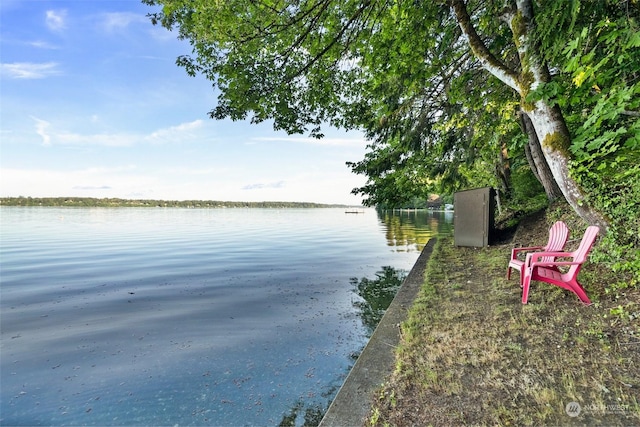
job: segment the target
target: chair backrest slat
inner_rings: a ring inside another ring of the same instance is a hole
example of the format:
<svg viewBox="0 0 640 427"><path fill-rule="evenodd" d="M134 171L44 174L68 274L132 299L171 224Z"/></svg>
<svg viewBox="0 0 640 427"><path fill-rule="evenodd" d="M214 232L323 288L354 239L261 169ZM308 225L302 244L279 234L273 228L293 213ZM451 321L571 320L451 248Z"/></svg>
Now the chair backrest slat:
<svg viewBox="0 0 640 427"><path fill-rule="evenodd" d="M568 239L569 235L569 230L566 224L562 221L558 221L554 223L549 232L549 239L546 246L543 249L548 252L553 252L562 251ZM542 257L540 261L547 262L552 262L554 259L554 257Z"/></svg>
<svg viewBox="0 0 640 427"><path fill-rule="evenodd" d="M567 273L572 276L577 275L582 265L585 261L589 252L593 246L600 230L598 226L589 226L586 230L584 235L578 248L572 253L573 257L573 261L580 264L572 265Z"/></svg>

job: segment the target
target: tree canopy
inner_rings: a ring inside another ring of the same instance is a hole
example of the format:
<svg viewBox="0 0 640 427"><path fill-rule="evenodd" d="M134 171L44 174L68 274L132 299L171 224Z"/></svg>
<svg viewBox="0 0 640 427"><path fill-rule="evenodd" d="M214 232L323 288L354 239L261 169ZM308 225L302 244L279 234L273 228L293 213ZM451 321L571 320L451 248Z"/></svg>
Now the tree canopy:
<svg viewBox="0 0 640 427"><path fill-rule="evenodd" d="M365 196L365 203L393 205L432 191L453 191L470 186L491 185L497 187L505 200L525 200L514 184L531 182L527 175L535 176L550 199L565 198L571 207L588 222L608 230L625 245L640 246L640 149L640 3L636 0L438 0L434 1L332 0L142 0L147 4L163 7L150 15L152 22L163 25L191 43L193 54L179 57L177 61L190 75L203 74L219 92L218 103L210 112L211 118L273 120L274 128L321 137L324 124L364 131L370 143L364 160L347 163L355 173L364 174L369 182L353 192Z"/></svg>

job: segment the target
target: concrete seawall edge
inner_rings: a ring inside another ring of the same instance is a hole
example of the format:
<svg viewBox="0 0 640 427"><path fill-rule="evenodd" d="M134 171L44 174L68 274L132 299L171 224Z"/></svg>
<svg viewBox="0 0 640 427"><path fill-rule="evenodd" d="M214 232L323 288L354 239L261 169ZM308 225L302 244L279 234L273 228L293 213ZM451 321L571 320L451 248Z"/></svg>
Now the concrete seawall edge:
<svg viewBox="0 0 640 427"><path fill-rule="evenodd" d="M395 351L400 339L399 325L407 318L407 313L424 282L424 271L437 239L432 237L424 248L410 272L407 276L374 332L321 421L320 427L361 427L370 410L372 400L375 392L382 384L387 376L391 374L394 367L395 357Z"/></svg>

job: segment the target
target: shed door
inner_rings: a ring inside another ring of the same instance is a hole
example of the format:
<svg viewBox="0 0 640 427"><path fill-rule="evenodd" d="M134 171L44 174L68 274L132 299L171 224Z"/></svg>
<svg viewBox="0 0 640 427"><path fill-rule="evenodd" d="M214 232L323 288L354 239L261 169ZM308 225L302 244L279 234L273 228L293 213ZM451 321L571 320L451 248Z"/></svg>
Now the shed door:
<svg viewBox="0 0 640 427"><path fill-rule="evenodd" d="M482 189L463 191L454 194L454 241L456 246L463 246L482 247L488 245L488 223L489 191L485 188Z"/></svg>

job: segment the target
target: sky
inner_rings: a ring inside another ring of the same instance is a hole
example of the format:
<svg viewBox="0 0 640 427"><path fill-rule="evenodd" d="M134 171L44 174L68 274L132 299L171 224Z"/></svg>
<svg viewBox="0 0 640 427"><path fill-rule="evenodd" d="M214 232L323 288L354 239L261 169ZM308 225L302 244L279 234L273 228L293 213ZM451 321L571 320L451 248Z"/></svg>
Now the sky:
<svg viewBox="0 0 640 427"><path fill-rule="evenodd" d="M156 10L136 0L1 0L0 9L0 197L84 197L140 199L245 201L301 201L360 205L361 197L350 194L353 188L363 186L367 178L351 173L345 162L363 160L366 142L361 134L328 128L322 140L274 131L271 123L252 124L248 122L210 119L207 113L216 106L217 95L211 83L201 76L191 77L174 63L178 56L192 53L188 42L178 40L175 33L151 24L146 14Z"/></svg>

